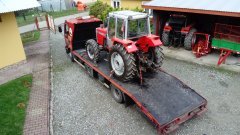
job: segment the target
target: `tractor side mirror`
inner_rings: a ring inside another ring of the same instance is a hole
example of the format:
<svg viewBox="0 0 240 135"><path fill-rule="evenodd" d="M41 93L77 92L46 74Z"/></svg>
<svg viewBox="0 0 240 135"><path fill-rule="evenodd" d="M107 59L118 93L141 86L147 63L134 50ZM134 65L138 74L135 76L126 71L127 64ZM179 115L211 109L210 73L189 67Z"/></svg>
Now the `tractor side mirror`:
<svg viewBox="0 0 240 135"><path fill-rule="evenodd" d="M58 30L61 34L62 32L62 27L60 26L58 26Z"/></svg>

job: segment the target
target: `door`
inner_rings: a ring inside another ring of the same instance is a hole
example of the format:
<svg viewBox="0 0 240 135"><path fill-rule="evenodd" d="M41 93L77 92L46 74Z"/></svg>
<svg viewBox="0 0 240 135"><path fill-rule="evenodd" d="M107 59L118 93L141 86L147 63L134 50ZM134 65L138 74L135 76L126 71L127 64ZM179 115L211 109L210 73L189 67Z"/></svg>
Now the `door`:
<svg viewBox="0 0 240 135"><path fill-rule="evenodd" d="M112 38L116 36L116 19L112 17L109 17L108 20L108 27L107 42L107 48L111 48L113 45Z"/></svg>

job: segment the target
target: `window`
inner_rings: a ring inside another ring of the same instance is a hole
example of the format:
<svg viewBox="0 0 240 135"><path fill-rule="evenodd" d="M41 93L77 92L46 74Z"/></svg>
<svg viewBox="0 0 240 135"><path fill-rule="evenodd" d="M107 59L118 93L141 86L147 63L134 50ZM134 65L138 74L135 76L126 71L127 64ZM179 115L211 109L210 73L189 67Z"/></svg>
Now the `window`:
<svg viewBox="0 0 240 135"><path fill-rule="evenodd" d="M120 4L120 0L112 0L112 7L115 8L120 8L121 7Z"/></svg>
<svg viewBox="0 0 240 135"><path fill-rule="evenodd" d="M123 19L119 19L118 17L117 22L117 37L121 39L125 38L124 37L125 29L125 25Z"/></svg>
<svg viewBox="0 0 240 135"><path fill-rule="evenodd" d="M108 21L108 35L110 39L115 36L115 18L110 17Z"/></svg>
<svg viewBox="0 0 240 135"><path fill-rule="evenodd" d="M148 35L150 32L148 30L148 22L147 18L142 18L144 19L130 20L128 22L128 38L134 38L139 37L144 35Z"/></svg>

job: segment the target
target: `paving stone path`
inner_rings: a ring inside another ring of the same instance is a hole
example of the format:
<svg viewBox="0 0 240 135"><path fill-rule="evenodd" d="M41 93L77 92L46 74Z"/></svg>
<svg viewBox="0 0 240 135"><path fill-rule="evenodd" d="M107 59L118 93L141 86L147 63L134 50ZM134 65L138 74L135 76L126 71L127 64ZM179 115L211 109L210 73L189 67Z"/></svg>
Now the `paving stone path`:
<svg viewBox="0 0 240 135"><path fill-rule="evenodd" d="M39 134L44 135L49 135L49 112L50 90L50 64L49 41L48 43L49 37L49 31L47 30L45 31L41 31L41 36L39 41L30 44L24 47L27 58L27 60L19 64L6 69L0 70L0 85L14 79L18 78L24 75L32 73L33 75L33 82L29 102L27 107L27 111L25 121L23 134L28 135L35 135Z"/></svg>

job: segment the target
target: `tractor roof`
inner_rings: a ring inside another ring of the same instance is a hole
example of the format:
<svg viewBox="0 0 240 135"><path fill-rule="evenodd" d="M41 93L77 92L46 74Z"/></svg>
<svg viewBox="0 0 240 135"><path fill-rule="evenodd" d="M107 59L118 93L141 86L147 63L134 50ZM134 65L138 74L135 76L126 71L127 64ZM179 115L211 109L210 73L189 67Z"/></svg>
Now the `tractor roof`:
<svg viewBox="0 0 240 135"><path fill-rule="evenodd" d="M145 13L138 12L127 10L123 11L117 11L109 13L109 17L115 17L123 19L129 19L130 20L135 19L146 18L148 15Z"/></svg>
<svg viewBox="0 0 240 135"><path fill-rule="evenodd" d="M68 23L76 24L85 23L93 22L97 22L101 21L101 20L93 16L84 16L82 17L72 18L67 20Z"/></svg>

